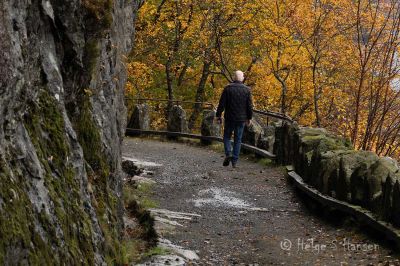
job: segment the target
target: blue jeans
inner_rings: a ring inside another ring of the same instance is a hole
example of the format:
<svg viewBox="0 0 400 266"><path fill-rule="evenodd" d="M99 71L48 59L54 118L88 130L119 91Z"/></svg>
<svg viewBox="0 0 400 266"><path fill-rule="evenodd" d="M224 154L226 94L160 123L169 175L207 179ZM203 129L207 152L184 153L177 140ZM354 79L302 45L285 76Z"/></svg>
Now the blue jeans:
<svg viewBox="0 0 400 266"><path fill-rule="evenodd" d="M241 142L245 124L245 122L237 121L225 121L224 132L224 137L223 139L224 143L225 155L227 156L231 156L231 148L232 150L231 140L232 132L234 132L234 142L233 149L232 162L236 163L238 160L241 146Z"/></svg>

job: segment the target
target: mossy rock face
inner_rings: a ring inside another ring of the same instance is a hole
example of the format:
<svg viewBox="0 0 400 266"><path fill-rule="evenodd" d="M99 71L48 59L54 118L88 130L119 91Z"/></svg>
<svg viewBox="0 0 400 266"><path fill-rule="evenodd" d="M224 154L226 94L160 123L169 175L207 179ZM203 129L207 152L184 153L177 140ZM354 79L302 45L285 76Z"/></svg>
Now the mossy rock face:
<svg viewBox="0 0 400 266"><path fill-rule="evenodd" d="M352 200L351 193L351 181L353 176L353 179L358 180L358 176L353 175L359 168L363 168L365 164L370 165L374 162L378 160L378 156L372 152L360 151L353 151L352 153L346 154L341 157L339 177L338 179L336 191L338 199L343 200L349 202ZM365 163L369 161L371 163ZM356 183L358 181L352 181ZM360 177L361 179L364 177Z"/></svg>
<svg viewBox="0 0 400 266"><path fill-rule="evenodd" d="M94 38L87 40L86 44L85 45L84 56L83 61L85 65L85 69L89 75L93 74L98 62L100 53L98 40Z"/></svg>
<svg viewBox="0 0 400 266"><path fill-rule="evenodd" d="M65 126L62 113L56 101L43 88L39 93L38 103L31 101L25 116L24 125L36 151L39 166L42 170L41 175L32 180L25 180L24 172L12 170L18 166L4 162L0 170L1 198L8 199L1 204L0 213L0 261L8 261L12 264L16 261L25 261L34 264L46 263L90 264L94 264L94 254L91 229L92 225L91 220L83 205L81 191L80 180L76 175L73 165L68 161L68 157L71 153L71 148L66 138ZM31 202L37 197L43 202L41 207L35 202Z"/></svg>
<svg viewBox="0 0 400 266"><path fill-rule="evenodd" d="M0 142L0 265L104 265L107 256L113 264L121 264L120 236L122 231L121 172L121 145L126 120L123 96L126 76L123 58L131 49L136 11L140 1L85 0L21 1L16 5L10 0L3 0L1 6L10 7L2 10L3 18L13 18L15 27L10 27L10 19L1 20L3 51L8 66L2 73L1 83L3 92L0 98L1 119ZM14 37L23 33L29 42ZM88 101L82 101L82 95L89 97Z"/></svg>
<svg viewBox="0 0 400 266"><path fill-rule="evenodd" d="M263 133L260 138L258 142L257 147L268 151L272 153L273 153L273 151L275 140L275 134L276 136L275 130L276 130L275 126L271 125L263 127Z"/></svg>
<svg viewBox="0 0 400 266"><path fill-rule="evenodd" d="M390 158L384 157L386 158L380 158L371 168L371 173L367 179L367 183L365 188L367 195L367 202L369 209L377 212L383 215L384 211L382 207L383 195L383 191L384 185L388 178L387 187L388 193L387 197L389 197L394 182L393 180L396 174L399 170L397 164L397 162Z"/></svg>
<svg viewBox="0 0 400 266"><path fill-rule="evenodd" d="M362 163L364 159L368 160L369 156L374 156L370 153L360 153L353 151L349 143L345 140L330 133L326 130L321 128L300 128L297 133L297 148L295 145L295 150L298 150L295 159L295 168L304 179L310 184L314 186L319 190L344 200L351 201L351 175ZM310 160L310 153L312 156Z"/></svg>
<svg viewBox="0 0 400 266"><path fill-rule="evenodd" d="M301 137L302 147L307 150L312 150L317 149L319 153L320 153L332 150L342 150L349 149L346 145L343 139L336 137L328 135L304 135Z"/></svg>
<svg viewBox="0 0 400 266"><path fill-rule="evenodd" d="M320 182L315 180L319 175L318 171L316 171L318 168L318 164L316 163L319 159L322 153L329 151L338 150L345 150L349 149L341 138L336 137L330 134L324 129L302 128L296 132L294 150L295 150L294 163L296 170L300 175L304 176L305 180L311 180L310 182L314 184Z"/></svg>
<svg viewBox="0 0 400 266"><path fill-rule="evenodd" d="M105 239L104 253L107 257L118 258L121 248L120 237L120 231L122 230L121 219L122 202L118 192L119 188L112 187L114 177L112 173L110 163L103 151L100 130L93 120L93 112L90 99L87 95L84 95L79 102L80 109L79 114L73 121L74 127L77 133L79 142L82 148L85 159L87 163L88 179L93 191L94 201L96 206L95 210L99 219L99 224Z"/></svg>
<svg viewBox="0 0 400 266"><path fill-rule="evenodd" d="M358 205L365 207L368 205L368 195L366 187L367 187L368 179L371 174L372 167L379 159L377 155L371 152L363 152L364 158L363 160L359 161L358 166L350 176L351 198L351 202Z"/></svg>
<svg viewBox="0 0 400 266"><path fill-rule="evenodd" d="M300 127L298 131L300 137L308 136L312 136L327 135L328 133L328 131L326 129L322 128L314 128L304 127Z"/></svg>
<svg viewBox="0 0 400 266"><path fill-rule="evenodd" d="M296 156L296 160L295 167L297 173L301 175L306 182L307 182L312 178L311 173L311 169L312 151L309 151L305 153L300 153Z"/></svg>
<svg viewBox="0 0 400 266"><path fill-rule="evenodd" d="M339 170L340 166L341 156L352 152L348 150L337 150L329 151L321 153L317 150L314 151L311 163L311 177L308 183L316 188L322 193L332 196L336 197L336 188L339 174Z"/></svg>

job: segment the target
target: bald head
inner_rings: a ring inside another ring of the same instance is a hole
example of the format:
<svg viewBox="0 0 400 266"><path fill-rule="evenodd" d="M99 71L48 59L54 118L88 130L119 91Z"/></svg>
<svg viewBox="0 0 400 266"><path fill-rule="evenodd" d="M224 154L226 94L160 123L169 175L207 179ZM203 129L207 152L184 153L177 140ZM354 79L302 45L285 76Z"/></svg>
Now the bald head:
<svg viewBox="0 0 400 266"><path fill-rule="evenodd" d="M238 70L236 72L235 70L234 81L244 82L242 81L244 81L244 73L242 71Z"/></svg>

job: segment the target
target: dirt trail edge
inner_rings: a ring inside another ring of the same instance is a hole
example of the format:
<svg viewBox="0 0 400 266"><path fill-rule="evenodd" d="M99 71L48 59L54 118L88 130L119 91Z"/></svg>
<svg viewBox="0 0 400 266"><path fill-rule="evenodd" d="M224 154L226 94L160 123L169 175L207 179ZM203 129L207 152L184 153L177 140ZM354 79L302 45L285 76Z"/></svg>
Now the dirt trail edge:
<svg viewBox="0 0 400 266"><path fill-rule="evenodd" d="M400 265L397 255L393 255L389 249L356 230L335 226L309 212L293 189L286 181L282 167L268 167L243 158L238 163L239 168L223 167L221 154L213 150L184 144L146 139L125 138L122 156L135 161L143 167L156 171L152 178L155 182L153 199L160 205L153 212L158 214L158 222L166 226L159 228L163 244L176 245L184 252L190 252L185 264L194 265Z"/></svg>

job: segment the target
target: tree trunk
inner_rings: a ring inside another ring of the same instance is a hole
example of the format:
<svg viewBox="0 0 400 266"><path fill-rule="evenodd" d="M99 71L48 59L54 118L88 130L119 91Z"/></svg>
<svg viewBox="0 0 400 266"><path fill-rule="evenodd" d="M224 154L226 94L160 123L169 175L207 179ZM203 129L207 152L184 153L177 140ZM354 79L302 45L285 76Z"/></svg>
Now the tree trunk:
<svg viewBox="0 0 400 266"><path fill-rule="evenodd" d="M361 100L361 96L364 82L364 69L363 69L361 74L359 84L357 93L356 97L355 108L355 113L354 126L351 140L355 148L357 148L357 141L359 125L359 116Z"/></svg>
<svg viewBox="0 0 400 266"><path fill-rule="evenodd" d="M313 94L314 104L315 120L317 127L321 127L319 109L319 105L318 101L322 90L319 86L318 88L317 79L317 66L318 62L315 58L313 61L313 78L312 76L313 81L314 95Z"/></svg>
<svg viewBox="0 0 400 266"><path fill-rule="evenodd" d="M170 111L172 107L173 95L173 81L171 75L171 69L172 59L173 58L169 57L166 63L165 67L166 75L167 87L168 99L167 110L166 114L168 119L169 110Z"/></svg>
<svg viewBox="0 0 400 266"><path fill-rule="evenodd" d="M202 73L196 93L195 102L196 100L196 102L193 107L193 111L189 120L189 125L188 123L189 130L192 130L194 127L197 119L202 110L202 102L204 101L205 93L205 88L210 72L211 60L207 59L207 55L206 58L203 64L203 68Z"/></svg>

